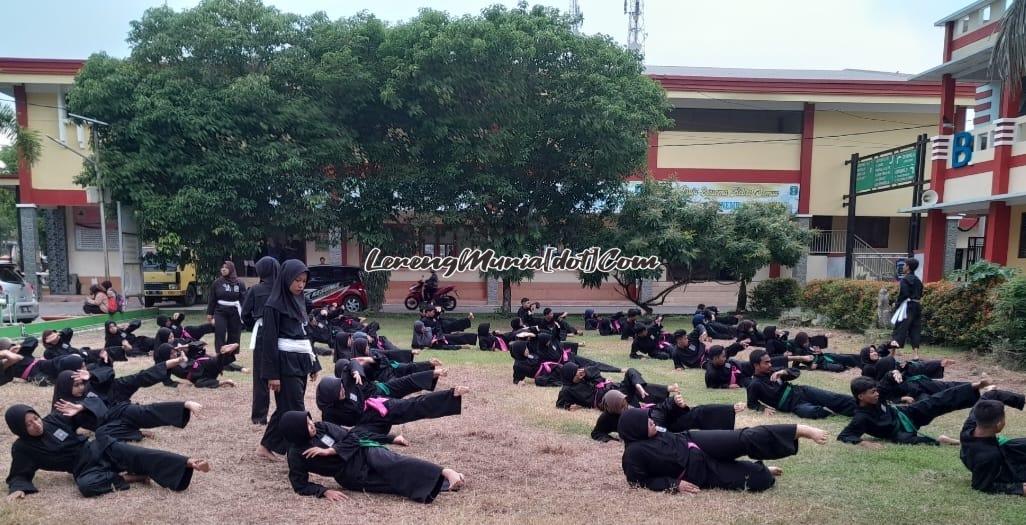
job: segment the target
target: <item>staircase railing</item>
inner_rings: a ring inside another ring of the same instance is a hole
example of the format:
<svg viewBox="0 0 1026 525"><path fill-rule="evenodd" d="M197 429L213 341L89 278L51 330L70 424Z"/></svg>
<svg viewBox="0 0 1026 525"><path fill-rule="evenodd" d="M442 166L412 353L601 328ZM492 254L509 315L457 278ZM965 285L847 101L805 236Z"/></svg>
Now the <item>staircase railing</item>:
<svg viewBox="0 0 1026 525"><path fill-rule="evenodd" d="M895 265L898 260L906 257L906 253L888 252L882 252L874 248L858 236L854 236L853 257L853 278L873 280L893 280ZM810 255L838 254L844 254L847 234L846 230L819 230L814 235L809 248Z"/></svg>

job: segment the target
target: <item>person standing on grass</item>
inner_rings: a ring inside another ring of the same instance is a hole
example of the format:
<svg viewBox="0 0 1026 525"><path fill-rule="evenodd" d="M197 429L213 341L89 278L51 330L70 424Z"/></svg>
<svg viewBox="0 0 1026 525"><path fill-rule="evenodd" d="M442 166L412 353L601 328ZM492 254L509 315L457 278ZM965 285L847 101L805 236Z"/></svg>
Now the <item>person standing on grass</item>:
<svg viewBox="0 0 1026 525"><path fill-rule="evenodd" d="M261 329L263 325L262 318L266 302L271 293L272 287L280 269L280 263L274 258L265 256L258 261L255 266L260 282L248 290L243 302L242 317L245 324L251 332L250 350L253 351L253 397L251 413L251 420L253 424L266 425L270 401L270 396L267 381L262 378L262 357L256 353L261 350Z"/></svg>
<svg viewBox="0 0 1026 525"><path fill-rule="evenodd" d="M238 278L234 264L230 261L225 261L220 270L220 277L211 284L207 312L208 323L212 323L214 327L215 341L215 348L221 348L225 345L240 343L242 327L242 301L246 292L245 286ZM234 371L241 371L241 367L234 365L229 368Z"/></svg>
<svg viewBox="0 0 1026 525"><path fill-rule="evenodd" d="M285 262L275 280L263 311L260 355L263 360L261 377L267 381L270 390L274 393L276 408L269 421L257 452L259 456L269 459L278 459L275 454L286 454L288 446L278 426L283 415L290 411L305 411L304 399L307 379L312 382L316 381L320 367L305 328L308 321L308 312L303 292L308 280L308 269L301 261L293 259Z"/></svg>
<svg viewBox="0 0 1026 525"><path fill-rule="evenodd" d="M922 322L922 312L921 301L923 293L923 282L914 274L919 264L918 260L914 258L906 258L904 268L904 274L899 282L899 293L896 303L896 309L892 317L891 321L895 326L892 336L893 340L891 346L895 348L904 348L906 342L912 347L913 359L919 359L919 349L921 340Z"/></svg>

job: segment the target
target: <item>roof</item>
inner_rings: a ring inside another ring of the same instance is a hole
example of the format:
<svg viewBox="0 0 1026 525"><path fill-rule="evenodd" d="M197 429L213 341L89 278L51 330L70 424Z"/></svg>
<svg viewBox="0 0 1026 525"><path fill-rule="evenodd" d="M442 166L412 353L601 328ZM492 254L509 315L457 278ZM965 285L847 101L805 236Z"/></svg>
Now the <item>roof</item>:
<svg viewBox="0 0 1026 525"><path fill-rule="evenodd" d="M956 12L936 22L934 26L944 26L947 22L959 20L972 13L987 6L993 2L993 0L976 0L967 6Z"/></svg>
<svg viewBox="0 0 1026 525"><path fill-rule="evenodd" d="M0 73L15 74L41 74L76 75L85 63L85 60L73 59L42 59L20 58L0 57Z"/></svg>
<svg viewBox="0 0 1026 525"><path fill-rule="evenodd" d="M853 69L831 70L801 69L722 68L716 67L662 66L646 66L645 74L664 76L733 78L741 79L808 80L843 81L886 81L903 82L909 80L913 75L903 73Z"/></svg>

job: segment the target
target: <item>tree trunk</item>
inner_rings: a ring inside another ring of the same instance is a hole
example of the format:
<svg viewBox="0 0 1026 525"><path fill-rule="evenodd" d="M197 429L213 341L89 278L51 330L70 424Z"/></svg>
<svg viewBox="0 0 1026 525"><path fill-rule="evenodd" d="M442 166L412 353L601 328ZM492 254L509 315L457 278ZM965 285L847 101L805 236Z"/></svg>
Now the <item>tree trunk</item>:
<svg viewBox="0 0 1026 525"><path fill-rule="evenodd" d="M742 279L740 282L740 287L738 293L738 297L736 306L735 311L740 312L746 311L748 298L747 297L747 279Z"/></svg>
<svg viewBox="0 0 1026 525"><path fill-rule="evenodd" d="M512 313L511 302L512 294L510 278L503 278L502 283L502 300L501 313Z"/></svg>

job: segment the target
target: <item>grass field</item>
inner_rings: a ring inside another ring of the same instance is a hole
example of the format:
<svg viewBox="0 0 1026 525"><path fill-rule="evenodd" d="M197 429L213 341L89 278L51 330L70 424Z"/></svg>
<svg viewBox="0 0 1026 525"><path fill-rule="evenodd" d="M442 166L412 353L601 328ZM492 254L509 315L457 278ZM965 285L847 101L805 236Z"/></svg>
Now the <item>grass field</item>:
<svg viewBox="0 0 1026 525"><path fill-rule="evenodd" d="M415 504L394 497L351 493L348 502L336 503L295 495L288 484L285 464L257 460L251 455L264 428L250 424L251 376L241 373L224 374L239 383L239 388L214 390L155 386L136 395L136 402L195 399L205 405L204 416L183 429L157 429L157 436L141 444L210 459L215 470L195 477L189 491L174 494L154 486L134 486L131 490L94 499L81 498L67 474L40 473L35 480L41 492L16 503L0 502L0 523L52 523L60 519L86 523L308 523L312 522L373 523L656 523L962 523L1026 523L1026 499L982 494L969 489L969 472L960 464L957 447L887 446L878 452L843 444L834 439L848 418L836 417L811 423L832 433L827 446L803 445L797 456L774 462L786 470L774 489L758 495L707 490L695 496L662 494L628 488L620 468L621 444L592 442L588 434L598 414L594 410L564 411L554 408L557 389L513 385L509 355L480 351L475 348L456 352L426 351L417 359L441 358L451 373L439 386L470 385L462 416L414 423L397 428L413 445L394 449L456 469L467 475L468 487L458 494L444 494L432 505ZM627 359L628 342L591 333L575 339L587 343L580 354L619 366L638 368L650 383L679 383L690 405L744 401L744 391L705 390L701 371L673 372L671 362ZM1022 392L1026 378L955 351L927 348L923 357L949 356L959 360L946 378L972 380L987 374L1005 388ZM45 413L52 390L15 382L0 388L0 406L27 402ZM402 347L410 343L411 315L379 315L383 333ZM806 372L798 382L845 392L853 373ZM765 416L745 411L738 418L737 427L800 421L789 415ZM957 436L965 411L940 418L924 432ZM836 333L830 344L837 352L856 352L863 337ZM1026 415L1011 410L1005 436L1026 436ZM0 433L0 471L6 477L12 436L5 428ZM75 345L97 346L100 332L77 333ZM152 362L141 358L117 365L121 374ZM508 326L508 321L492 316L477 316L497 329ZM667 321L670 330L690 324L684 317ZM307 406L316 412L312 388L308 388ZM138 332L149 336L155 329L149 323ZM247 366L251 356L245 351L240 361ZM329 358L321 358L322 366L330 371Z"/></svg>

